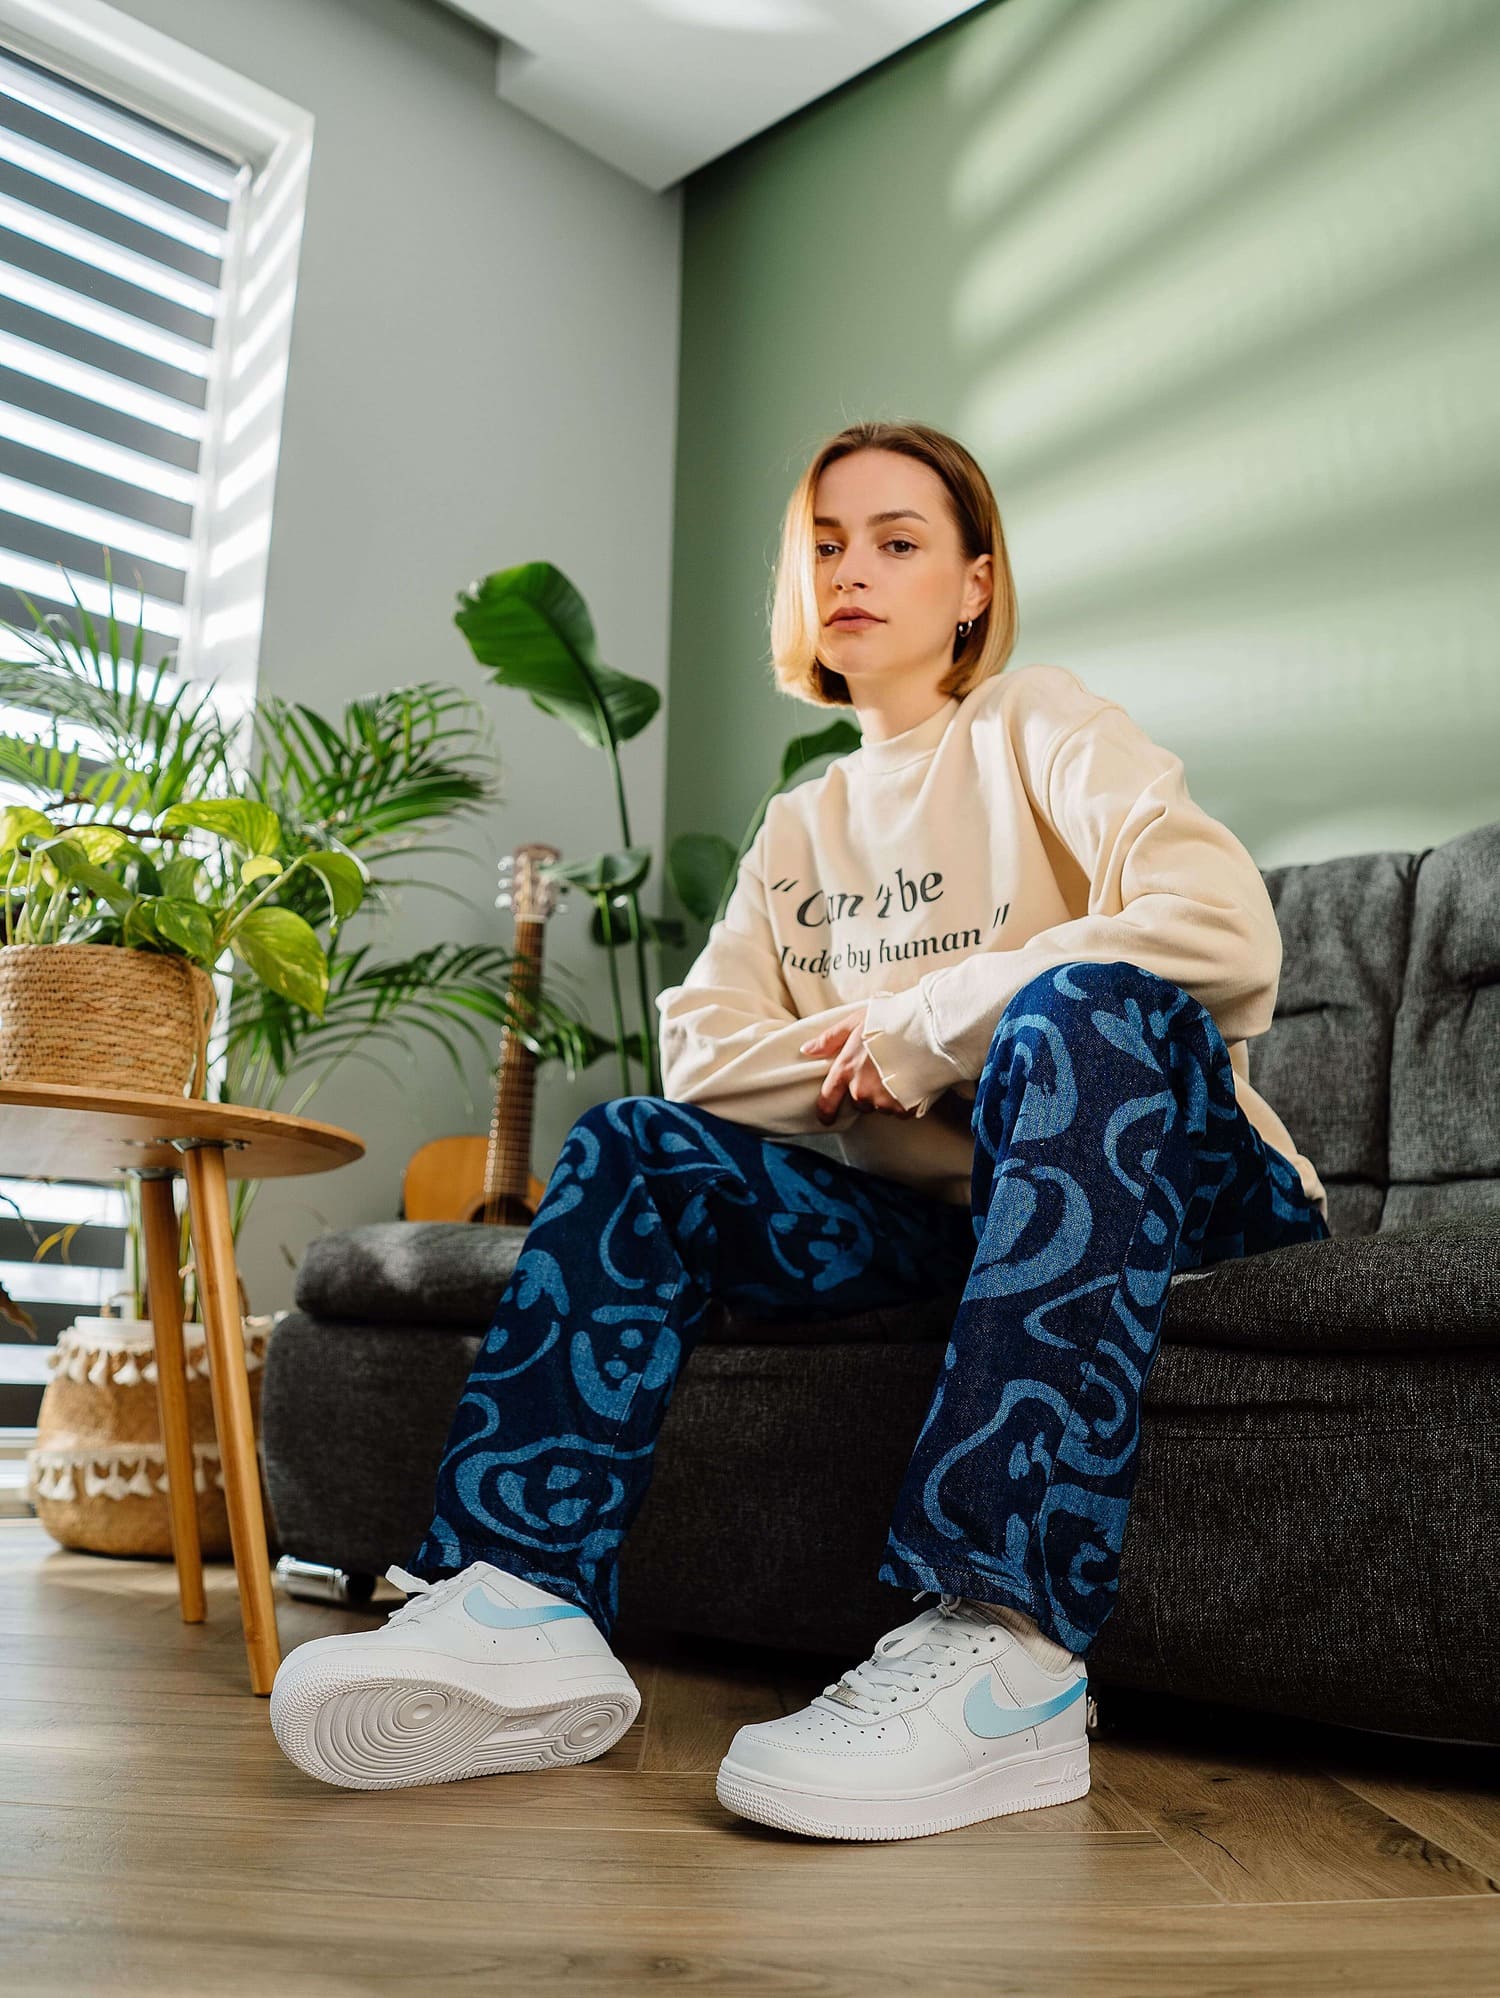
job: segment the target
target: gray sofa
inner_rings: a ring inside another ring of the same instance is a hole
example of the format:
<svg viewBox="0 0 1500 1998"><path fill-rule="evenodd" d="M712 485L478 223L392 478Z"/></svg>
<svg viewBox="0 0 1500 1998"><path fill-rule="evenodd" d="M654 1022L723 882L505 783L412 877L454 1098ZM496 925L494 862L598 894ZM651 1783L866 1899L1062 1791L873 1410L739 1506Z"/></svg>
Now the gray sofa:
<svg viewBox="0 0 1500 1998"><path fill-rule="evenodd" d="M1500 994L1500 823L1421 853L1375 853L1265 871L1285 945L1278 1009L1270 1032L1250 1045L1253 1077L1326 1181L1333 1239L1179 1273L1168 1292L1163 1342L1146 1388L1142 1452L1114 1610L1090 1655L1091 1680L1435 1739L1500 1743ZM914 1309L770 1326L715 1306L664 1418L653 1481L622 1551L620 1640L654 1628L861 1657L881 1632L916 1611L909 1595L874 1580L891 1507L941 1363L957 1291ZM279 1552L359 1578L408 1558L428 1525L436 1466L469 1368L524 1238L521 1229L393 1221L332 1233L312 1243L268 1350L262 1405L264 1467Z"/></svg>

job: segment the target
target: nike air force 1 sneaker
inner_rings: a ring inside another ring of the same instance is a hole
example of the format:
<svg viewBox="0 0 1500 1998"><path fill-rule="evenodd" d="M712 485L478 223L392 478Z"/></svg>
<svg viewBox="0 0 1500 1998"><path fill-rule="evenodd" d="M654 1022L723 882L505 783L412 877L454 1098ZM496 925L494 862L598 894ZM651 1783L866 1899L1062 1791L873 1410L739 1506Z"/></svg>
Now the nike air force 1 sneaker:
<svg viewBox="0 0 1500 1998"><path fill-rule="evenodd" d="M1079 1798L1089 1790L1087 1671L1082 1659L1057 1651L1067 1662L1054 1671L1037 1661L1013 1628L947 1593L938 1604L880 1639L871 1658L850 1670L798 1713L738 1728L719 1769L715 1790L722 1804L742 1816L799 1833L841 1839L900 1839L938 1833L988 1818Z"/></svg>
<svg viewBox="0 0 1500 1998"><path fill-rule="evenodd" d="M483 1560L432 1584L394 1565L386 1577L411 1595L378 1629L313 1639L289 1652L275 1676L270 1702L271 1725L283 1753L307 1774L343 1788L378 1789L433 1784L498 1773L579 1763L602 1755L626 1732L640 1709L640 1692L585 1609Z"/></svg>

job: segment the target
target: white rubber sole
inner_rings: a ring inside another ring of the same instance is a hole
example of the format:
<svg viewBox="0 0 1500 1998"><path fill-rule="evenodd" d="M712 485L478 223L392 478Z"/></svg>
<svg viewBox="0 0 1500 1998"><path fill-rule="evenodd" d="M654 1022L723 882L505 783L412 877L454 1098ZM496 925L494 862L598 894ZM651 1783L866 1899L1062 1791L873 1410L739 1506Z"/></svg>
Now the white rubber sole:
<svg viewBox="0 0 1500 1998"><path fill-rule="evenodd" d="M724 1758L716 1782L716 1794L725 1807L749 1819L809 1836L862 1840L913 1838L944 1832L1000 1815L1070 1801L1087 1793L1090 1781L1087 1738L1056 1748L1039 1750L968 1774L940 1786L883 1797L838 1794L767 1777Z"/></svg>
<svg viewBox="0 0 1500 1998"><path fill-rule="evenodd" d="M572 1689L566 1698L543 1704L509 1705L466 1686L420 1676L339 1673L332 1665L285 1677L272 1691L270 1718L275 1737L287 1758L311 1777L343 1788L378 1789L437 1784L482 1776L581 1763L606 1753L626 1732L640 1711L640 1695L632 1683L610 1680Z"/></svg>

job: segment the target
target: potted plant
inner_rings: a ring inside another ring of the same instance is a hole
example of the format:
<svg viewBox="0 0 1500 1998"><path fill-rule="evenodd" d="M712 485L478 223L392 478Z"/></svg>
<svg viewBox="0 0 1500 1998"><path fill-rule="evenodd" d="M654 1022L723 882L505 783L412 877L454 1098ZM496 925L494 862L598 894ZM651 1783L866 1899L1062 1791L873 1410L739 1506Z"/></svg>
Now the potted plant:
<svg viewBox="0 0 1500 1998"><path fill-rule="evenodd" d="M228 952L267 988L320 1017L328 988L328 958L310 921L281 900L303 870L317 881L334 931L362 902L369 876L355 854L329 847L293 852L277 813L254 799L193 797L173 805L144 825L66 822L25 804L0 809L0 865L6 877L0 900L0 1080L180 1094L203 1090L215 994L210 975ZM187 851L187 834L206 835L207 856Z"/></svg>

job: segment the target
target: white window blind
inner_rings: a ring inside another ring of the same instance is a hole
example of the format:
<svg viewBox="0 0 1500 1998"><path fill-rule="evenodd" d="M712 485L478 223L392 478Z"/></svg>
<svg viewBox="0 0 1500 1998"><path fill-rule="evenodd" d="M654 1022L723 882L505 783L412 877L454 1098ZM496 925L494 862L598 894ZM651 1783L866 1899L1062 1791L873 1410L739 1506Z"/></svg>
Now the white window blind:
<svg viewBox="0 0 1500 1998"><path fill-rule="evenodd" d="M236 199L251 170L0 47L0 617L27 624L21 591L45 610L73 607L60 563L90 613L107 610L102 550L111 549L114 576L137 593L116 598L127 617L146 628L148 660L180 646L194 567L194 514L213 431L222 274Z"/></svg>
<svg viewBox="0 0 1500 1998"><path fill-rule="evenodd" d="M207 552L198 508L218 444L227 353L224 275L239 201L252 170L0 45L0 618L25 632L33 620L22 599L78 622L72 591L93 617L109 613L104 550L109 549L116 613L127 627L143 626L147 668L183 647ZM45 1352L76 1315L94 1312L125 1283L125 1196L119 1187L0 1181L0 1282L37 1320L39 1339L0 1318L0 1429L33 1426L46 1379ZM83 1223L64 1263L55 1247L40 1264L31 1260L36 1243L70 1220ZM50 735L50 724L0 701L0 731ZM32 656L8 629L0 632L4 660ZM63 745L89 748L81 731L62 729ZM30 795L0 783L0 803Z"/></svg>

